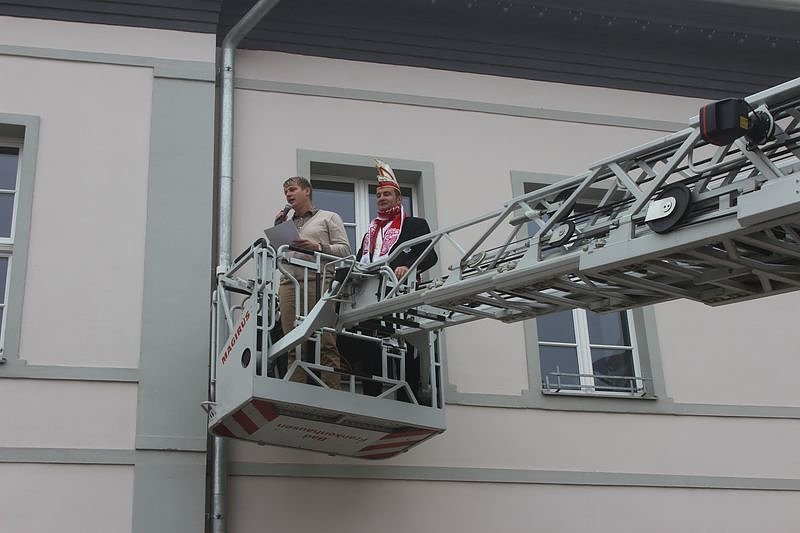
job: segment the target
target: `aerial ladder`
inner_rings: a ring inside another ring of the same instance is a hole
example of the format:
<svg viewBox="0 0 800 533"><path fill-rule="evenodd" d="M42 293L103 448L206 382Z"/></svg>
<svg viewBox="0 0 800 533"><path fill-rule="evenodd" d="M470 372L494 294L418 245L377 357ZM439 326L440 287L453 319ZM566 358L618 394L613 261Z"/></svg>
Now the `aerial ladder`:
<svg viewBox="0 0 800 533"><path fill-rule="evenodd" d="M210 432L220 436L370 459L390 458L444 431L443 358L439 334L444 328L486 318L512 323L578 307L603 314L682 298L717 306L800 290L800 78L742 99L727 99L704 106L683 130L595 163L587 172L512 199L494 211L403 244L407 247L424 244L425 252L400 280L385 263L366 265L316 252L298 260L286 245L275 249L261 238L248 247L219 278L213 305L212 375L217 391L215 402L207 402ZM339 337L374 345L381 359L381 374L365 375L320 365L319 340L322 332L336 332ZM284 336L274 335L278 321L277 277L289 263L303 268L305 282L330 288L313 308L299 293L297 327ZM438 277L419 281L416 270L425 255L436 249L448 265ZM296 360L288 370L279 370L281 358L294 349L299 356L302 343L309 343L313 361ZM342 375L342 390L329 388L318 376L325 371ZM418 384L407 380L410 349L420 370ZM309 384L292 383L287 377L297 370L307 373ZM366 382L380 383L381 391L376 397L362 393Z"/></svg>

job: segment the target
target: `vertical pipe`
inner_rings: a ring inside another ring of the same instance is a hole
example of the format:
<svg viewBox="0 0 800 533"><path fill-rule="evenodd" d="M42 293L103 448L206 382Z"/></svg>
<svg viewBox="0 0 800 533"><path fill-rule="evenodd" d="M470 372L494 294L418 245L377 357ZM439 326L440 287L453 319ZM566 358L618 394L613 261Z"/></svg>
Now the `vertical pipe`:
<svg viewBox="0 0 800 533"><path fill-rule="evenodd" d="M223 438L214 435L212 439L211 462L211 497L210 530L215 533L223 533L227 530L226 513L226 483L227 477L226 444ZM218 308L219 304L218 297L219 288L212 295L211 323L212 327L211 342L210 377L209 396L212 401L216 398L216 355L219 351L218 340L218 332L221 324L219 320Z"/></svg>
<svg viewBox="0 0 800 533"><path fill-rule="evenodd" d="M212 454L211 461L212 465L211 480L211 529L212 533L226 533L227 529L227 447L223 438L215 435L212 440Z"/></svg>
<svg viewBox="0 0 800 533"><path fill-rule="evenodd" d="M229 47L223 47L221 55L221 65L220 69L221 85L219 137L220 141L219 183L218 244L218 260L217 275L224 273L230 265L231 245L232 176L233 160L233 133L234 119L233 115L234 83L234 68L235 48Z"/></svg>
<svg viewBox="0 0 800 533"><path fill-rule="evenodd" d="M232 199L233 162L234 98L234 71L235 51L239 43L280 0L259 0L228 33L223 40L219 72L221 80L220 111L220 121L218 129L218 136L220 144L219 159L218 264L216 270L217 275L224 273L230 267L231 247L231 221ZM216 436L212 439L211 462L211 533L226 533L227 493L227 460L225 440ZM209 386L210 401L214 402L216 397L216 381ZM216 359L216 351L211 356ZM215 322L212 327L218 327Z"/></svg>
<svg viewBox="0 0 800 533"><path fill-rule="evenodd" d="M218 274L226 271L230 263L230 246L233 166L234 90L235 51L241 41L280 0L259 0L231 29L225 37L222 43L221 63L220 67L221 87L219 137L220 141L219 186L219 263L217 269Z"/></svg>

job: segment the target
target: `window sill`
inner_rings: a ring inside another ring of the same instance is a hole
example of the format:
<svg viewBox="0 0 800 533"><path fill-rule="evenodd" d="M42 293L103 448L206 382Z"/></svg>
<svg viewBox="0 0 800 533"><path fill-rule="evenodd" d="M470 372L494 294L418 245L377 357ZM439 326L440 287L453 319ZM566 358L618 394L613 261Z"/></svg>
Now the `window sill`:
<svg viewBox="0 0 800 533"><path fill-rule="evenodd" d="M541 393L546 396L561 397L586 398L600 398L619 399L642 400L654 400L658 398L655 395L644 393L594 392L570 391L559 391L543 389L542 388Z"/></svg>

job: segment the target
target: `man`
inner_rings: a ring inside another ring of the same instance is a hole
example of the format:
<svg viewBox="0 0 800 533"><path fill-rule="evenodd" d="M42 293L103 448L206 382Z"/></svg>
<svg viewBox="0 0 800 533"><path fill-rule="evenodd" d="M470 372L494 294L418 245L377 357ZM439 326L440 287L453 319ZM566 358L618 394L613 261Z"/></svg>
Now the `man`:
<svg viewBox="0 0 800 533"><path fill-rule="evenodd" d="M376 200L378 212L362 240L356 259L363 264L369 264L386 258L399 248L401 252L388 263L398 280L407 274L410 268L427 248L428 241L409 247L402 247L404 242L431 233L426 219L407 216L402 203L402 192L392 169L388 164L380 160L376 160L377 180ZM354 351L362 355L361 361L362 371L369 375L377 375L381 373L381 354L374 343L361 343ZM419 360L415 358L415 350L408 344L406 354L407 383L415 390L419 384ZM426 256L422 258L417 266L417 275L432 267L437 261L436 251L430 250ZM376 396L382 391L382 384L375 382L367 382L363 388L365 394Z"/></svg>
<svg viewBox="0 0 800 533"><path fill-rule="evenodd" d="M377 216L370 224L369 229L363 238L356 259L363 264L369 264L380 260L394 252L402 243L429 233L430 229L426 219L407 216L402 205L402 193L393 171L388 164L380 160L376 160L377 177L378 183L376 191ZM421 243L403 250L389 265L393 270L398 279L405 275L414 262L418 259L427 247L427 243ZM432 267L437 261L436 253L432 249L420 262L417 270L418 274Z"/></svg>
<svg viewBox="0 0 800 533"><path fill-rule="evenodd" d="M294 211L292 220L297 228L300 238L292 243L293 247L304 249L311 253L318 252L341 257L351 254L350 246L341 217L336 213L315 208L312 202L313 191L310 183L305 177L297 176L286 180L283 185L286 202ZM283 275L279 287L279 297L282 329L285 335L294 328L297 313L295 287L294 282ZM304 268L293 265L286 265L286 270L299 281L300 299L301 307L303 302L303 289L307 290L309 310L319 299L316 280L312 271L306 288L304 281ZM336 336L331 333L324 333L321 337L321 364L335 368L341 368L341 359L336 344ZM339 375L327 372L323 372L322 379L329 387L338 389L340 385ZM291 381L306 383L308 376L303 370L296 370L290 378ZM287 218L288 209L276 213L275 224L282 222ZM288 366L295 361L295 352L291 351L288 356ZM289 256L299 256L303 259L309 259L309 256L296 252L290 252ZM320 292L324 292L328 287L320 287ZM301 313L305 315L305 310L301 309ZM302 350L305 354L305 342Z"/></svg>

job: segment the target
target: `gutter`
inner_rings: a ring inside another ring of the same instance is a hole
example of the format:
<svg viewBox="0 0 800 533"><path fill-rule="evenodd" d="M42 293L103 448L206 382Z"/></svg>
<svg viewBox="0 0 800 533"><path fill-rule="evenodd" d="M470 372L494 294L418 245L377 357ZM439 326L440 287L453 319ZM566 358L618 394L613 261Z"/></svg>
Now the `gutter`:
<svg viewBox="0 0 800 533"><path fill-rule="evenodd" d="M216 270L217 276L227 271L230 265L231 249L231 228L233 165L234 97L234 72L236 48L247 34L254 28L280 0L259 0L231 29L223 40L218 70L221 78L220 115L217 132L219 144L218 239L218 262ZM212 533L227 533L227 482L228 470L226 441L222 438L214 435L210 452L211 482L210 529ZM216 345L211 352L209 400L214 403L216 395Z"/></svg>

